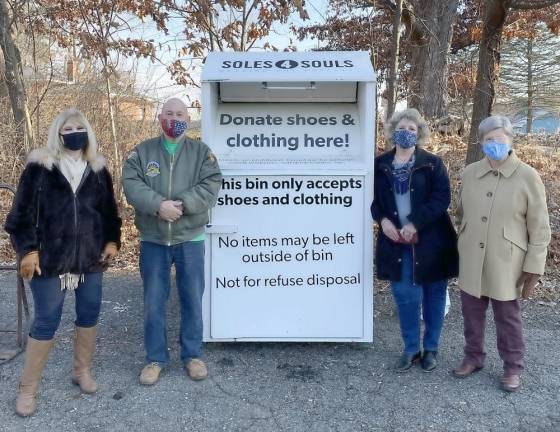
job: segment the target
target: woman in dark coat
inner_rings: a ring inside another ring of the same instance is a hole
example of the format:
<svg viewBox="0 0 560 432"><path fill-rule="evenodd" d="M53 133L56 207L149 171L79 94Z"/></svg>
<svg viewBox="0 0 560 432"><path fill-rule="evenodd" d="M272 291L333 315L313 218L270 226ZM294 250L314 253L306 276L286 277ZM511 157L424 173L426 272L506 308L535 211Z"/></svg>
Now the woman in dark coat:
<svg viewBox="0 0 560 432"><path fill-rule="evenodd" d="M387 123L385 133L388 141L395 148L375 158L374 201L371 207L372 215L380 226L376 249L377 278L390 281L393 294L399 313L401 332L404 344L404 350L395 369L401 373L407 370L419 360L424 371L435 370L439 339L444 319L448 279L458 274L458 257L455 231L447 212L450 202L450 186L446 168L440 158L420 148L429 138L429 128L416 109L408 109L394 114ZM420 340L420 318L421 308L425 325L422 354Z"/></svg>
<svg viewBox="0 0 560 432"><path fill-rule="evenodd" d="M31 152L20 180L12 208L7 218L5 227L20 258L20 273L24 279L29 280L34 302L34 319L30 329L24 369L20 380L15 412L24 417L33 414L37 408L35 398L44 366L53 344L54 335L60 323L65 295L68 290L75 291L76 305L73 380L86 394L97 391L97 385L89 373L95 347L96 327L101 305L102 285L102 272L116 255L119 247L121 222L114 196L111 176L106 168L104 159L97 151L96 139L90 125L81 112L71 109L58 115L50 127L47 146Z"/></svg>

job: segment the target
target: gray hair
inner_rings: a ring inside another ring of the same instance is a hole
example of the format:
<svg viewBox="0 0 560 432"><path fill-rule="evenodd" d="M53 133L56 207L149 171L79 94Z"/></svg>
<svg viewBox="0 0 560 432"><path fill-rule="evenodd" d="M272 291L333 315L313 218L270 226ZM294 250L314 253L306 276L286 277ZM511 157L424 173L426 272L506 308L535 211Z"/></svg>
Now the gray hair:
<svg viewBox="0 0 560 432"><path fill-rule="evenodd" d="M417 145L421 146L427 143L430 135L430 131L426 121L417 110L413 108L409 108L402 111L395 112L386 123L384 131L385 131L385 140L390 145L394 145L393 139L392 137L397 125L401 120L406 119L415 123L418 129L417 140Z"/></svg>
<svg viewBox="0 0 560 432"><path fill-rule="evenodd" d="M514 131L512 125L510 121L506 116L500 115L494 115L484 119L479 125L478 130L478 141L482 142L484 136L490 132L498 129L502 129L505 134L513 141L514 135Z"/></svg>

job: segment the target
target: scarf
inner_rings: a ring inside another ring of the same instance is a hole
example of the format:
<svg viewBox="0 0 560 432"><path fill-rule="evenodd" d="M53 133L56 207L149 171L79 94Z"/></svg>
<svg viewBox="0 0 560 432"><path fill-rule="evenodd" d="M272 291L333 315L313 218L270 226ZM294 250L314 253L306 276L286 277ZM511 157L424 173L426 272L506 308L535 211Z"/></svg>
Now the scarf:
<svg viewBox="0 0 560 432"><path fill-rule="evenodd" d="M401 195L407 193L409 185L411 172L415 162L415 155L413 155L408 162L402 163L398 163L394 159L392 165L393 185L395 193Z"/></svg>
<svg viewBox="0 0 560 432"><path fill-rule="evenodd" d="M64 154L59 161L59 166L60 170L64 176L70 184L73 191L75 193L82 179L84 173L87 166L87 162L81 157L76 160L69 155L68 154Z"/></svg>
<svg viewBox="0 0 560 432"><path fill-rule="evenodd" d="M81 157L76 160L67 154L64 154L59 161L59 166L60 170L69 183L74 193L76 193L78 187L81 181L87 166L87 161ZM66 273L59 276L61 283L61 290L67 289L70 290L74 290L78 287L79 283L84 281L84 275L68 273Z"/></svg>

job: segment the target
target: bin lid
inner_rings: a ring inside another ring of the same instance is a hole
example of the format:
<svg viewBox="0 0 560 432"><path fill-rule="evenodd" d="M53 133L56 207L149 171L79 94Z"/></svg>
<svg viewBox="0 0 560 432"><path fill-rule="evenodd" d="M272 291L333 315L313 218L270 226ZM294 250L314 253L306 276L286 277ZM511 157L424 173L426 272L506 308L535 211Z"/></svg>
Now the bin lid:
<svg viewBox="0 0 560 432"><path fill-rule="evenodd" d="M211 53L207 56L202 73L202 82L275 82L330 81L375 82L375 75L368 51L313 51L311 52L225 52Z"/></svg>

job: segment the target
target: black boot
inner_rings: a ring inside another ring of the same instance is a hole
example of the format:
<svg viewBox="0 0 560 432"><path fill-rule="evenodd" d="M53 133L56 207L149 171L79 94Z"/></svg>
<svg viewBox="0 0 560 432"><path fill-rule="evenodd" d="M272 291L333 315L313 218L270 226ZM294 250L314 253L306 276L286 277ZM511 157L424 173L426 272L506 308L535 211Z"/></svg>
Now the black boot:
<svg viewBox="0 0 560 432"><path fill-rule="evenodd" d="M426 372L430 372L434 370L437 366L437 361L436 359L437 355L437 351L424 351L421 361L421 365L422 369Z"/></svg>
<svg viewBox="0 0 560 432"><path fill-rule="evenodd" d="M406 353L406 352L401 355L401 356L395 368L396 372L405 372L411 368L415 362L416 362L421 359L421 354L422 353L418 352L414 354Z"/></svg>

